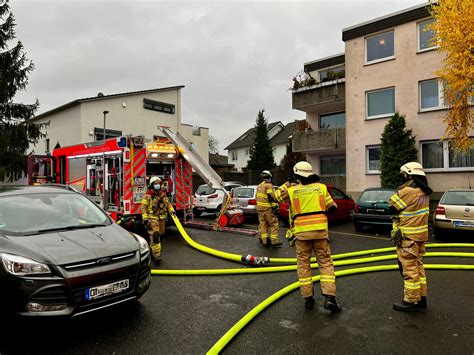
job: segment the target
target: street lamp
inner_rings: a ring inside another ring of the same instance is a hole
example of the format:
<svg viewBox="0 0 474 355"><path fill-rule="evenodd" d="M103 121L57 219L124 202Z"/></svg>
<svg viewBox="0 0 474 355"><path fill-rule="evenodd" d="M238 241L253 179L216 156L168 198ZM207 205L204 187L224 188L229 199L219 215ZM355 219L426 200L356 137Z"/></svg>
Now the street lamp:
<svg viewBox="0 0 474 355"><path fill-rule="evenodd" d="M106 110L104 110L103 113L104 117L103 118L103 140L107 139L106 138L106 115L110 112Z"/></svg>

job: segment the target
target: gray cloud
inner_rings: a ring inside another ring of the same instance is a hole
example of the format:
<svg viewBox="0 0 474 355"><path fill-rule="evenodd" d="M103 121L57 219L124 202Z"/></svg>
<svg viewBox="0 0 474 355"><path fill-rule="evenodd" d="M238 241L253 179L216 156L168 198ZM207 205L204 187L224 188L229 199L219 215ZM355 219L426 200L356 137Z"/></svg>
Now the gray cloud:
<svg viewBox="0 0 474 355"><path fill-rule="evenodd" d="M341 29L364 21L419 4L416 0L382 1L257 1L226 1L212 2L190 1L78 1L25 0L10 2L17 24L17 36L24 44L28 57L34 61L36 68L30 77L30 84L26 92L19 94L18 99L27 102L39 98L42 112L78 98L94 96L99 92L108 94L176 85L185 85L182 95L183 122L208 127L211 135L217 138L221 150L254 124L258 110L264 108L269 121L279 120L285 123L304 118L304 113L291 109L291 78L304 67L302 63L344 51L344 44L341 39Z"/></svg>

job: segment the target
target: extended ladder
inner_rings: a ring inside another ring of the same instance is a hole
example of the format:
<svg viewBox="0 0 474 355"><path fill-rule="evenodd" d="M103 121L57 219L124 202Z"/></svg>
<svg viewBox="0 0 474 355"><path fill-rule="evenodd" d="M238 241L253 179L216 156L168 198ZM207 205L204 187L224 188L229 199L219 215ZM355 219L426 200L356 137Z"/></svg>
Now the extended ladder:
<svg viewBox="0 0 474 355"><path fill-rule="evenodd" d="M192 144L187 141L179 132L174 132L168 127L158 126L158 129L174 144L175 144L179 152L189 163L194 169L204 180L210 187L223 191L225 194L225 203L222 204L222 208L213 226L213 229L220 229L219 222L220 217L226 212L230 202L230 196L223 184L222 179L214 170L195 150Z"/></svg>

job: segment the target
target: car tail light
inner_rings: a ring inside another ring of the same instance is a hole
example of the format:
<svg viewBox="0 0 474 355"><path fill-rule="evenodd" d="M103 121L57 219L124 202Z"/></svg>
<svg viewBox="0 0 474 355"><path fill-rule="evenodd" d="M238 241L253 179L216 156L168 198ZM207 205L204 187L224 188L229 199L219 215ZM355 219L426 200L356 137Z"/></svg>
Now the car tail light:
<svg viewBox="0 0 474 355"><path fill-rule="evenodd" d="M218 194L211 194L213 195L209 195L208 198L208 199L217 198L218 196Z"/></svg>
<svg viewBox="0 0 474 355"><path fill-rule="evenodd" d="M354 206L354 211L355 213L359 213L359 207L356 203Z"/></svg>
<svg viewBox="0 0 474 355"><path fill-rule="evenodd" d="M248 201L248 205L256 205L257 203L256 199L251 199Z"/></svg>
<svg viewBox="0 0 474 355"><path fill-rule="evenodd" d="M436 208L435 213L437 215L445 215L445 208L442 206L438 205Z"/></svg>

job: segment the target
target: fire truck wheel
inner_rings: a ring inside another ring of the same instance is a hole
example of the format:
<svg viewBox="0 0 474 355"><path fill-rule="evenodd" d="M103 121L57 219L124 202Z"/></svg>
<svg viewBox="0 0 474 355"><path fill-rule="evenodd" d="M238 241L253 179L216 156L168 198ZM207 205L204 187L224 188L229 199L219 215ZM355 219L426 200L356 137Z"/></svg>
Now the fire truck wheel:
<svg viewBox="0 0 474 355"><path fill-rule="evenodd" d="M226 215L222 215L220 218L218 224L219 222L220 227L226 227L228 224L228 219Z"/></svg>

